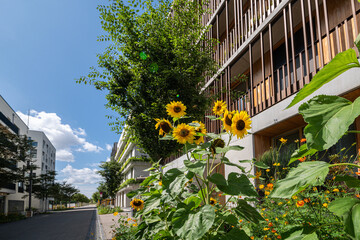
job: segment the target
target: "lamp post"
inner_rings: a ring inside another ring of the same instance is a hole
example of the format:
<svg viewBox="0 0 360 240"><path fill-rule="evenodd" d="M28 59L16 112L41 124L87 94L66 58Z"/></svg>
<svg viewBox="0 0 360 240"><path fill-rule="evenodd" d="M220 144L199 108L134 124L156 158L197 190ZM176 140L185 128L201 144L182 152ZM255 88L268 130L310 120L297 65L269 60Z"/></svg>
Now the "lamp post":
<svg viewBox="0 0 360 240"><path fill-rule="evenodd" d="M29 203L28 210L29 208L28 213L28 217L32 217L32 212L31 207L32 201L31 203L32 198L31 200L32 194L32 182L33 172L32 163L31 165L29 160L27 163L28 168L30 168L29 183Z"/></svg>

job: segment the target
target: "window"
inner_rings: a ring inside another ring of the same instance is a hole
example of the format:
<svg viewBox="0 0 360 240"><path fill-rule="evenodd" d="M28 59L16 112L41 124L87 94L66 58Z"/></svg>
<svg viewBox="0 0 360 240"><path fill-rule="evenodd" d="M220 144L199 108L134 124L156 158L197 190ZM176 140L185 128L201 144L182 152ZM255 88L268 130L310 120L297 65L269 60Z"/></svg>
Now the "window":
<svg viewBox="0 0 360 240"><path fill-rule="evenodd" d="M38 146L38 142L34 142L36 141L32 142L32 145L33 147L37 147Z"/></svg>

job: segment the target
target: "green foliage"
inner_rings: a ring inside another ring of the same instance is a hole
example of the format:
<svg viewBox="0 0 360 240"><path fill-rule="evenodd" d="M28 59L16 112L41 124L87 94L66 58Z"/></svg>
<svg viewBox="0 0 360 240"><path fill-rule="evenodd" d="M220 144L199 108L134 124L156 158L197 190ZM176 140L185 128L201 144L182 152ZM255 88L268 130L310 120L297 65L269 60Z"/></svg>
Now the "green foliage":
<svg viewBox="0 0 360 240"><path fill-rule="evenodd" d="M100 205L96 208L98 209L98 213L99 215L108 214L112 214L116 212L122 212L123 210L119 207L112 208L108 206L104 206Z"/></svg>
<svg viewBox="0 0 360 240"><path fill-rule="evenodd" d="M329 82L341 74L350 69L356 67L360 67L360 65L356 56L356 52L352 48L338 54L322 69L314 76L310 83L304 86L296 95L292 102L288 105L287 109L293 106L314 92L318 89L325 84Z"/></svg>
<svg viewBox="0 0 360 240"><path fill-rule="evenodd" d="M72 201L85 203L89 203L90 201L90 199L85 196L86 195L79 193L77 193L72 196Z"/></svg>
<svg viewBox="0 0 360 240"><path fill-rule="evenodd" d="M354 121L356 117L360 115L360 98L357 98L354 103L341 97L333 96L320 95L313 98L299 107L299 112L304 118L304 120L309 124L305 127L304 131L307 141L307 147L310 149L315 149L319 151L327 149L335 144L342 137L349 127Z"/></svg>
<svg viewBox="0 0 360 240"><path fill-rule="evenodd" d="M106 189L107 194L111 197L114 198L116 194L117 190L117 189L123 178L123 176L120 170L121 168L121 164L116 161L112 160L111 160L107 162L102 162L99 167L102 169L97 172L103 177L104 181L104 185Z"/></svg>
<svg viewBox="0 0 360 240"><path fill-rule="evenodd" d="M10 214L6 215L0 214L0 223L5 223L21 220L22 220L27 218L22 214Z"/></svg>
<svg viewBox="0 0 360 240"><path fill-rule="evenodd" d="M120 169L119 172L122 173L122 172L126 167L129 163L134 161L135 162L152 162L152 160L146 157L131 157L127 159L125 163L122 164ZM126 150L126 147L125 148Z"/></svg>
<svg viewBox="0 0 360 240"><path fill-rule="evenodd" d="M180 98L188 107L186 112L196 119L202 118L209 105L209 99L201 89L204 84L205 75L212 75L216 68L216 64L211 55L213 51L213 40L208 40L203 32L209 29L202 25L198 16L204 13L202 5L197 1L180 0L175 2L171 0L163 0L158 2L150 1L136 1L126 4L122 1L113 1L108 5L99 5L100 16L103 29L107 32L106 36L99 37L100 41L111 41L105 52L99 56L98 64L100 71L93 68L87 77L80 78L78 82L93 84L97 89L110 91L106 97L108 101L108 107L120 114L120 118L116 118L113 128L120 129L121 118L124 118L136 143L155 160L162 159L177 151L180 147L175 141L158 141L158 132L154 127L155 123L154 118L161 118L166 116L165 105L171 101L176 101ZM140 13L132 9L142 8ZM170 18L169 12L173 13Z"/></svg>
<svg viewBox="0 0 360 240"><path fill-rule="evenodd" d="M142 180L137 180L133 178L129 178L131 179L128 179L124 182L121 184L120 185L117 189L116 192L126 187L131 184L134 184L142 182L140 181Z"/></svg>

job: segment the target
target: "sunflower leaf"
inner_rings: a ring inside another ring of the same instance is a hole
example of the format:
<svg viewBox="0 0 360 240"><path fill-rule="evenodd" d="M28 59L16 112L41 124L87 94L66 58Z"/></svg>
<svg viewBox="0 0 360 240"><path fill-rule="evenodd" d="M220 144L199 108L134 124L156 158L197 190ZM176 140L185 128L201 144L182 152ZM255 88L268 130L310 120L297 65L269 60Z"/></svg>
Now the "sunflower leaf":
<svg viewBox="0 0 360 240"><path fill-rule="evenodd" d="M209 120L220 120L221 118L222 117L218 117L211 115L209 115L207 116L204 117L211 119Z"/></svg>
<svg viewBox="0 0 360 240"><path fill-rule="evenodd" d="M236 208L235 209L235 213L242 219L247 220L245 221L250 221L257 224L260 221L264 220L263 218L255 208L250 205L244 200L240 199L237 203L238 203Z"/></svg>
<svg viewBox="0 0 360 240"><path fill-rule="evenodd" d="M310 149L315 149L319 151L327 149L335 144L345 133L349 127L360 114L360 96L353 103L345 98L334 96L319 95L313 98L309 102L302 104L299 108L299 112L304 118L304 120L309 124L305 127L304 131L307 141L307 147Z"/></svg>
<svg viewBox="0 0 360 240"><path fill-rule="evenodd" d="M254 161L254 165L258 168L265 169L269 169L269 166L268 166L264 163L260 161Z"/></svg>
<svg viewBox="0 0 360 240"><path fill-rule="evenodd" d="M166 135L165 136L160 138L159 140L174 140L173 136L168 134Z"/></svg>
<svg viewBox="0 0 360 240"><path fill-rule="evenodd" d="M188 170L196 174L201 177L203 177L203 174L205 170L206 166L206 162L204 161L200 161L192 162L188 160L184 160L184 164L187 170Z"/></svg>
<svg viewBox="0 0 360 240"><path fill-rule="evenodd" d="M335 181L344 181L349 188L360 188L360 180L351 176L347 175L343 175L345 176L336 176Z"/></svg>
<svg viewBox="0 0 360 240"><path fill-rule="evenodd" d="M318 186L323 185L325 179L329 171L330 164L326 162L318 161L313 161L311 162L303 162L299 164L297 168L292 169L288 174L285 179L279 180L276 184L273 191L271 192L270 197L275 198L289 198L301 191L305 189L310 185L314 186Z"/></svg>
<svg viewBox="0 0 360 240"><path fill-rule="evenodd" d="M174 214L172 219L173 225L173 230L180 238L190 240L200 239L212 226L214 222L215 218L215 209L210 205L205 205L200 208L198 212L188 210L184 208L177 209Z"/></svg>

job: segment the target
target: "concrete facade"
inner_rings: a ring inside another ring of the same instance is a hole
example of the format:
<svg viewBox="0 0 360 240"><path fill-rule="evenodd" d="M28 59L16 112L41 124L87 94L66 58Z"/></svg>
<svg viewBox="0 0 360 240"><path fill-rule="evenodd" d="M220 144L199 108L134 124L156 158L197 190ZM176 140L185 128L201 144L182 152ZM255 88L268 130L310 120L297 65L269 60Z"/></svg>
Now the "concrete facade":
<svg viewBox="0 0 360 240"><path fill-rule="evenodd" d="M34 141L33 144L36 149L32 154L32 157L35 162L34 163L38 168L34 172L36 176L40 176L41 174L45 174L50 171L55 171L56 149L47 137L44 132L32 130L30 130L28 135L30 139ZM42 200L32 197L32 206L42 212L48 209L49 203L50 200L54 200L51 198Z"/></svg>

